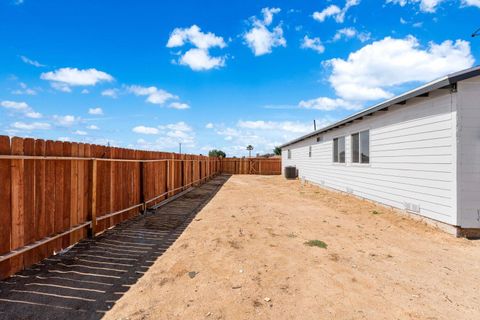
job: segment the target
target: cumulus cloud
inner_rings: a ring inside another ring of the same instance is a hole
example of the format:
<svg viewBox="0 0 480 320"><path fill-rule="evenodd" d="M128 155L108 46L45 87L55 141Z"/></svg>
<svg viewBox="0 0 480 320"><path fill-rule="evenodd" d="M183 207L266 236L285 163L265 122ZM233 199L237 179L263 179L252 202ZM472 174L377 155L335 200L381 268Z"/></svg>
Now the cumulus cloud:
<svg viewBox="0 0 480 320"><path fill-rule="evenodd" d="M390 90L395 86L411 82L425 82L452 72L471 67L474 63L474 59L471 53L469 42L461 40L454 41L448 40L440 44L432 42L424 49L416 38L411 35L403 39L397 39L388 37L365 46L357 51L350 54L346 60L338 58L326 61L326 66L330 66L332 70L329 81L339 97L345 100L352 101L372 100L390 98L393 94Z"/></svg>
<svg viewBox="0 0 480 320"><path fill-rule="evenodd" d="M308 100L303 100L299 103L299 107L307 109L312 109L326 111L332 111L337 109L354 110L358 110L362 108L363 105L348 101L338 98L334 99L327 97L319 97L319 98Z"/></svg>
<svg viewBox="0 0 480 320"><path fill-rule="evenodd" d="M27 58L29 57L24 56L20 56L20 58L24 63L37 67L45 67L45 65L38 62L38 61Z"/></svg>
<svg viewBox="0 0 480 320"><path fill-rule="evenodd" d="M303 134L313 131L313 122L289 121L277 121L258 119L256 120L240 120L230 127L223 124L216 124L214 132L224 140L226 145L221 145L221 142L216 146L230 155L243 156L249 153L244 149L250 144L254 146L254 153L258 153L263 154L268 153L272 153L274 147L282 144ZM321 127L329 124L333 121L329 119L321 119L316 122Z"/></svg>
<svg viewBox="0 0 480 320"><path fill-rule="evenodd" d="M480 0L462 0L462 5L467 6L472 6L479 7L480 9Z"/></svg>
<svg viewBox="0 0 480 320"><path fill-rule="evenodd" d="M54 71L47 72L41 74L40 79L50 81L52 87L60 91L67 92L71 92L71 87L80 86L94 86L99 83L104 82L110 82L114 80L112 76L102 71L97 70L93 68L88 69L66 68L61 68Z"/></svg>
<svg viewBox="0 0 480 320"><path fill-rule="evenodd" d="M51 129L51 125L49 123L41 122L26 123L24 122L13 122L15 123L11 124L11 128L19 130L29 131L38 130L47 130Z"/></svg>
<svg viewBox="0 0 480 320"><path fill-rule="evenodd" d="M345 19L345 16L349 9L360 4L360 0L347 0L344 7L342 9L339 7L335 5L331 5L325 8L324 10L315 12L313 13L313 17L316 21L323 22L329 17L333 17L336 22L339 23L343 23Z"/></svg>
<svg viewBox="0 0 480 320"><path fill-rule="evenodd" d="M158 134L160 131L160 130L154 127L141 126L137 126L132 129L132 131L136 133L150 135L154 134Z"/></svg>
<svg viewBox="0 0 480 320"><path fill-rule="evenodd" d="M95 125L88 125L86 128L90 130L99 130L99 127Z"/></svg>
<svg viewBox="0 0 480 320"><path fill-rule="evenodd" d="M156 150L163 150L175 148L178 148L178 143L182 143L184 147L195 147L195 134L192 128L186 122L178 122L169 124L161 125L157 127L149 127L139 126L143 129L138 129L139 127L133 128L138 130L134 132L146 134L159 135L154 141L148 141L142 138L142 139L137 140L137 144L141 149Z"/></svg>
<svg viewBox="0 0 480 320"><path fill-rule="evenodd" d="M73 134L84 136L88 134L86 131L78 130L77 130L73 132L75 133Z"/></svg>
<svg viewBox="0 0 480 320"><path fill-rule="evenodd" d="M365 42L369 40L371 36L370 33L357 31L355 28L349 27L348 28L344 28L337 30L332 40L335 41L341 40L343 38L348 39L356 37L362 42Z"/></svg>
<svg viewBox="0 0 480 320"><path fill-rule="evenodd" d="M224 56L216 57L211 56L209 50L216 47L221 48L227 47L224 39L210 32L206 33L202 32L200 28L196 25L192 25L190 28L178 28L174 29L170 36L166 46L169 48L182 47L188 44L192 45L194 47L181 54L177 62L177 63L188 66L195 71L201 71L224 67L226 58Z"/></svg>
<svg viewBox="0 0 480 320"><path fill-rule="evenodd" d="M281 46L286 47L286 41L283 35L283 30L280 24L278 25L271 30L269 28L273 21L273 16L281 11L279 8L262 8L263 20L259 20L254 16L251 20L252 27L243 36L246 43L251 49L255 56L259 56L271 53L272 52L272 48Z"/></svg>
<svg viewBox="0 0 480 320"><path fill-rule="evenodd" d="M188 104L184 103L176 102L172 102L174 103L170 103L168 107L171 108L179 110L189 109L191 107Z"/></svg>
<svg viewBox="0 0 480 320"><path fill-rule="evenodd" d="M72 115L66 115L62 116L58 115L54 115L53 118L54 121L58 126L69 127L80 121L80 118L76 117Z"/></svg>
<svg viewBox="0 0 480 320"><path fill-rule="evenodd" d="M15 95L36 95L37 93L35 90L28 87L26 83L21 82L19 83L20 89L13 90L11 93Z"/></svg>
<svg viewBox="0 0 480 320"><path fill-rule="evenodd" d="M301 44L301 48L306 49L311 49L317 52L318 53L323 53L325 50L325 48L320 39L321 38L316 37L314 38L310 38L306 35L303 39Z"/></svg>
<svg viewBox="0 0 480 320"><path fill-rule="evenodd" d="M103 109L99 107L95 108L89 108L88 113L91 115L103 115Z"/></svg>
<svg viewBox="0 0 480 320"><path fill-rule="evenodd" d="M213 129L214 127L213 123L207 123L205 127L205 128L209 129Z"/></svg>
<svg viewBox="0 0 480 320"><path fill-rule="evenodd" d="M0 102L0 106L13 112L20 113L24 115L25 117L37 119L42 117L42 114L34 111L26 102L8 101L7 99L6 101L2 101Z"/></svg>
<svg viewBox="0 0 480 320"><path fill-rule="evenodd" d="M115 88L113 89L107 89L102 91L101 94L103 96L114 98L114 99L118 98L119 90Z"/></svg>
<svg viewBox="0 0 480 320"><path fill-rule="evenodd" d="M178 97L162 89L158 89L157 87L153 86L148 87L144 87L136 85L132 85L127 87L127 91L137 96L146 96L146 102L154 104L163 105L168 101L174 99L178 99Z"/></svg>
<svg viewBox="0 0 480 320"><path fill-rule="evenodd" d="M399 5L403 7L404 6L410 3L413 4L419 4L420 11L425 12L432 13L436 12L436 10L440 3L444 1L445 0L386 0L386 3L390 3ZM465 2L478 2L478 0L465 0Z"/></svg>

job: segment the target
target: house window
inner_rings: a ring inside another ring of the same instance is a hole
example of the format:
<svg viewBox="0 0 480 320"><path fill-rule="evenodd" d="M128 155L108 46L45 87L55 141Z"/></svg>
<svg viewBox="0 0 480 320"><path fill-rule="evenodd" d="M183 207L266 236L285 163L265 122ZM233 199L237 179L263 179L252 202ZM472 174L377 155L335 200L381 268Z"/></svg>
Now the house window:
<svg viewBox="0 0 480 320"><path fill-rule="evenodd" d="M289 148L288 151L287 155L288 159L291 159L291 151Z"/></svg>
<svg viewBox="0 0 480 320"><path fill-rule="evenodd" d="M369 129L358 133L352 134L352 163L369 163Z"/></svg>
<svg viewBox="0 0 480 320"><path fill-rule="evenodd" d="M312 146L309 146L309 158L313 157L312 156Z"/></svg>
<svg viewBox="0 0 480 320"><path fill-rule="evenodd" d="M324 139L320 136L319 135L316 139L317 143L320 142L324 141L322 140Z"/></svg>
<svg viewBox="0 0 480 320"><path fill-rule="evenodd" d="M340 163L345 163L345 137L340 137L338 138L334 138L333 141L333 162Z"/></svg>

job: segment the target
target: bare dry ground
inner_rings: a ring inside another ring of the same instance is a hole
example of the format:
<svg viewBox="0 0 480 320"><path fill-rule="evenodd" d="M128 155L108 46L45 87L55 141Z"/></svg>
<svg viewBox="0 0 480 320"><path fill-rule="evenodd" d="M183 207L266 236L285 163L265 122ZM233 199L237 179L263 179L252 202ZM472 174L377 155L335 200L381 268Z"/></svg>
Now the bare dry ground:
<svg viewBox="0 0 480 320"><path fill-rule="evenodd" d="M480 319L480 241L458 239L441 231L372 203L313 186L303 186L297 181L287 181L279 176L232 176L216 196L197 216L184 233L149 270L115 305L106 315L106 319L443 319ZM303 244L308 240L320 240L328 244L327 249Z"/></svg>

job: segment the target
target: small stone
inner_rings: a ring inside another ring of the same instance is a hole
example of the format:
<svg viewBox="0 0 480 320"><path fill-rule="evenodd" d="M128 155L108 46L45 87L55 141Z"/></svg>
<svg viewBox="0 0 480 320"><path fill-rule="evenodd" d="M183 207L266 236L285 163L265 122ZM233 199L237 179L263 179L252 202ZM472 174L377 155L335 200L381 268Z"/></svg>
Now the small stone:
<svg viewBox="0 0 480 320"><path fill-rule="evenodd" d="M209 311L206 315L206 317L208 317L212 315L211 311L210 313Z"/></svg>
<svg viewBox="0 0 480 320"><path fill-rule="evenodd" d="M199 273L198 272L192 271L190 272L188 272L188 276L192 279L196 277L195 276Z"/></svg>
<svg viewBox="0 0 480 320"><path fill-rule="evenodd" d="M237 286L232 286L232 289L239 289L243 287L239 285Z"/></svg>
<svg viewBox="0 0 480 320"><path fill-rule="evenodd" d="M240 273L244 273L243 272L242 268L241 270L239 270Z"/></svg>
<svg viewBox="0 0 480 320"><path fill-rule="evenodd" d="M265 297L264 300L265 302L269 302L272 300L268 297Z"/></svg>

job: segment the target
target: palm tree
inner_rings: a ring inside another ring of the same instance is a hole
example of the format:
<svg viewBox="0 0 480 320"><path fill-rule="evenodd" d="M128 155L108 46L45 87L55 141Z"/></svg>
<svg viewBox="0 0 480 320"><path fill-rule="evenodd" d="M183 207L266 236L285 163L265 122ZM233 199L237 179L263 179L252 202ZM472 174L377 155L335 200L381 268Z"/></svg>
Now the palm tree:
<svg viewBox="0 0 480 320"><path fill-rule="evenodd" d="M248 149L249 153L249 158L251 158L251 151L255 148L251 145L248 145L246 148L247 151Z"/></svg>

